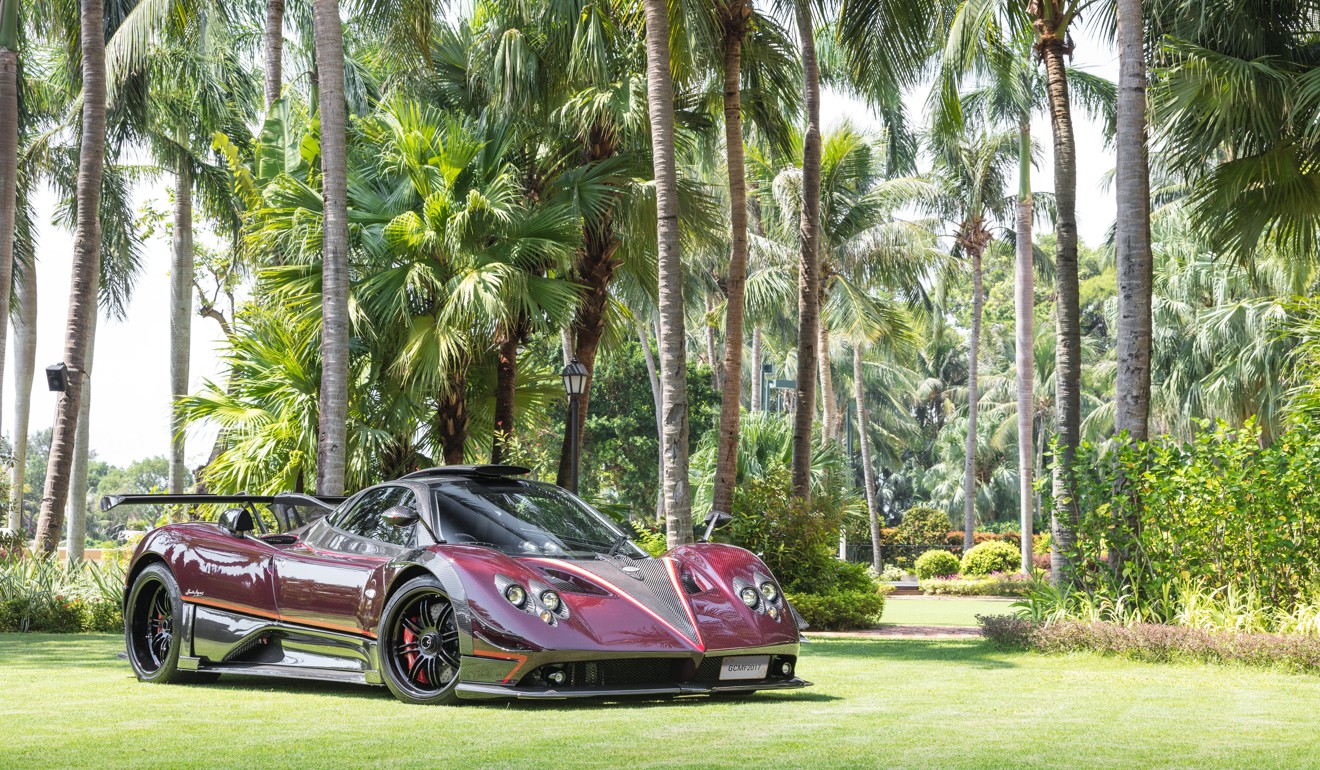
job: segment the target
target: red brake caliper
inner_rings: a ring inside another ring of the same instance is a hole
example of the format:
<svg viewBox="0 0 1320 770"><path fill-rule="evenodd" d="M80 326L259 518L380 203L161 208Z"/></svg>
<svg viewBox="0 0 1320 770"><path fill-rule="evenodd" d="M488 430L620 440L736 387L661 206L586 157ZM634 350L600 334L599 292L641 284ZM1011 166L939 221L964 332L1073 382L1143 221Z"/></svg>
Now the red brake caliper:
<svg viewBox="0 0 1320 770"><path fill-rule="evenodd" d="M410 645L417 641L418 646L416 651L404 654L407 665L407 670L410 672L417 659L421 655L420 648L420 643L417 636L405 626L403 629L403 639L406 645ZM430 684L427 680L425 670L421 668L418 672L418 681L422 684Z"/></svg>

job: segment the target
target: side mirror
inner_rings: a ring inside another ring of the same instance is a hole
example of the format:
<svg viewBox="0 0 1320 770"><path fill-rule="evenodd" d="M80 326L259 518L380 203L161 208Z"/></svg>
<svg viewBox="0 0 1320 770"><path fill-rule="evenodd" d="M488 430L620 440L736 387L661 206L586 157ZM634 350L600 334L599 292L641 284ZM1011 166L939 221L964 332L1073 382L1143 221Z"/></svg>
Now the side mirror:
<svg viewBox="0 0 1320 770"><path fill-rule="evenodd" d="M255 527L251 513L243 508L230 508L221 513L217 524L234 536L241 537L247 532L253 531Z"/></svg>
<svg viewBox="0 0 1320 770"><path fill-rule="evenodd" d="M418 513L406 506L397 505L386 510L382 515L382 520L387 524L394 527L403 527L410 526L420 519Z"/></svg>
<svg viewBox="0 0 1320 770"><path fill-rule="evenodd" d="M717 511L713 511L705 518L706 530L700 542L709 542L711 537L715 530L731 521L733 517L730 513Z"/></svg>

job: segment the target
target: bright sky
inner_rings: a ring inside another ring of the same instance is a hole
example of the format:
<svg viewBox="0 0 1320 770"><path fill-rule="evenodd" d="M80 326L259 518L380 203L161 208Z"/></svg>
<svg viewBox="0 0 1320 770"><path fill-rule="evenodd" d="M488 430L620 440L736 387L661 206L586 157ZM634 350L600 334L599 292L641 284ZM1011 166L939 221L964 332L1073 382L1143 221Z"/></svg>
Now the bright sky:
<svg viewBox="0 0 1320 770"><path fill-rule="evenodd" d="M142 271L125 320L100 319L94 355L90 445L99 458L120 466L143 457L167 454L169 445L169 295L170 243L159 234L145 245ZM61 360L71 273L72 234L50 224L55 202L53 195L39 197L38 264L38 336L31 416L32 432L51 426L56 402L44 383L43 367ZM1080 117L1075 128L1078 151L1078 223L1083 241L1100 244L1115 215L1113 193L1101 190L1101 178L1114 167L1113 150L1105 147L1099 125ZM208 318L193 317L191 389L196 392L206 379L218 379L221 374L218 358L222 337L217 324ZM1078 34L1075 64L1114 80L1117 75L1116 53L1087 29ZM875 124L864 104L830 92L823 97L822 118L826 128L846 119L861 127ZM1045 150L1042 165L1033 173L1033 190L1053 189L1048 118L1038 115L1032 129ZM3 433L12 435L14 386L11 336L9 370L4 383ZM210 452L211 435L190 435L186 453L190 468L202 464ZM168 178L156 184L144 184L137 190L137 205L155 199L157 207L166 207ZM907 102L916 110L924 103L924 94L914 94Z"/></svg>

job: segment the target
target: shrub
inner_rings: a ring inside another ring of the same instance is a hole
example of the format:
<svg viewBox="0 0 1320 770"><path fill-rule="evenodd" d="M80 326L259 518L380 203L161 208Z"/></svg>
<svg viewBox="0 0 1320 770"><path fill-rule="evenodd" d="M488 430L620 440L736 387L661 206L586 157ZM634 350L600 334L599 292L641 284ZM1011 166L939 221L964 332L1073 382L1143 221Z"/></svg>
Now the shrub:
<svg viewBox="0 0 1320 770"><path fill-rule="evenodd" d="M927 551L916 560L915 573L920 581L938 577L946 577L958 573L960 566L959 559L947 551L935 549Z"/></svg>
<svg viewBox="0 0 1320 770"><path fill-rule="evenodd" d="M1242 632L1213 632L1181 626L1140 623L1127 626L1113 623L1067 621L1055 623L1044 623L1015 617L993 616L978 616L983 636L997 647L1051 653L1086 651L1150 662L1190 661L1212 663L1231 663L1306 672L1320 671L1320 637L1312 635L1290 635Z"/></svg>
<svg viewBox="0 0 1320 770"><path fill-rule="evenodd" d="M838 539L839 517L791 495L791 475L786 468L777 467L767 472L765 478L755 478L740 484L735 490L732 521L721 532L722 538L758 554L787 592L826 594L833 592L843 574L835 557Z"/></svg>
<svg viewBox="0 0 1320 770"><path fill-rule="evenodd" d="M813 630L846 630L872 627L878 623L882 615L885 603L885 595L873 589L861 591L853 590L836 592L828 594L790 594L788 600Z"/></svg>
<svg viewBox="0 0 1320 770"><path fill-rule="evenodd" d="M961 572L966 577L982 577L997 572L1009 573L1017 571L1020 567L1021 553L1015 546L1003 541L990 541L975 546L962 557Z"/></svg>
<svg viewBox="0 0 1320 770"><path fill-rule="evenodd" d="M919 582L923 593L934 595L969 596L1017 596L1025 594L1032 584L1032 579L1020 573L996 573L983 578L964 578L960 576L936 577Z"/></svg>
<svg viewBox="0 0 1320 770"><path fill-rule="evenodd" d="M85 562L69 567L53 557L22 555L0 561L0 631L25 631L38 632L117 631L122 629L121 603L124 571L115 564L101 565Z"/></svg>
<svg viewBox="0 0 1320 770"><path fill-rule="evenodd" d="M879 579L886 582L895 582L903 580L905 573L902 568L895 566L886 566L879 576Z"/></svg>
<svg viewBox="0 0 1320 770"><path fill-rule="evenodd" d="M902 520L895 533L895 541L915 545L926 545L944 542L950 530L949 516L946 512L927 506L917 506L909 507L904 513Z"/></svg>

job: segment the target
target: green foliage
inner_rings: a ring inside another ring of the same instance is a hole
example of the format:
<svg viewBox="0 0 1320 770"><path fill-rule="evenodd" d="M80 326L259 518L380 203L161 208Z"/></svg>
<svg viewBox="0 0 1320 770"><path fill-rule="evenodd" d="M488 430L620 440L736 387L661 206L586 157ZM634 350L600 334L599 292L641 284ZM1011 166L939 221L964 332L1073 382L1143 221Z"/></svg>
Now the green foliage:
<svg viewBox="0 0 1320 770"><path fill-rule="evenodd" d="M1014 546L1004 541L989 541L976 545L962 557L961 571L964 576L973 577L980 577L996 573L1010 573L1018 571L1021 565L1021 552Z"/></svg>
<svg viewBox="0 0 1320 770"><path fill-rule="evenodd" d="M66 566L53 556L40 557L19 552L0 559L0 631L41 631L61 633L84 631L114 631L122 629L121 601L124 576L123 568L115 564L101 565L89 562Z"/></svg>
<svg viewBox="0 0 1320 770"><path fill-rule="evenodd" d="M659 529L644 526L634 522L632 526L635 533L634 541L652 556L662 556L668 549L667 540L665 532Z"/></svg>
<svg viewBox="0 0 1320 770"><path fill-rule="evenodd" d="M895 582L900 581L905 577L905 573L902 568L894 566L886 566L879 575L880 580L886 582Z"/></svg>
<svg viewBox="0 0 1320 770"><path fill-rule="evenodd" d="M1033 584L1032 579L1020 573L995 575L979 578L965 578L956 575L945 578L937 577L920 581L920 587L923 593L932 595L967 596L1016 596L1024 594Z"/></svg>
<svg viewBox="0 0 1320 770"><path fill-rule="evenodd" d="M1080 448L1073 470L1079 518L1077 544L1070 554L1075 588L1114 606L1113 612L1161 622L1175 622L1183 593L1192 585L1258 596L1264 604L1289 611L1315 599L1320 573L1313 534L1320 530L1320 492L1314 481L1320 474L1320 434L1312 420L1300 418L1272 444L1263 448L1253 420L1239 430L1204 424L1194 441L1186 444L1166 439L1145 443L1125 441L1107 452L1087 443Z"/></svg>
<svg viewBox="0 0 1320 770"><path fill-rule="evenodd" d="M840 591L827 594L788 594L788 600L813 630L844 630L873 627L880 621L885 605L885 596L874 590Z"/></svg>
<svg viewBox="0 0 1320 770"><path fill-rule="evenodd" d="M950 521L947 512L932 507L919 505L908 508L903 514L903 518L895 533L895 541L913 545L930 545L944 542L950 530Z"/></svg>
<svg viewBox="0 0 1320 770"><path fill-rule="evenodd" d="M924 552L916 561L914 567L915 573L919 580L925 580L935 577L946 577L958 573L960 566L958 558L948 551L936 549Z"/></svg>
<svg viewBox="0 0 1320 770"><path fill-rule="evenodd" d="M791 476L786 468L774 466L764 478L754 478L734 489L733 519L721 532L722 538L758 554L787 592L826 593L834 589L849 570L860 565L841 564L835 557L839 519L829 511L822 510L814 501L806 503L791 494Z"/></svg>

